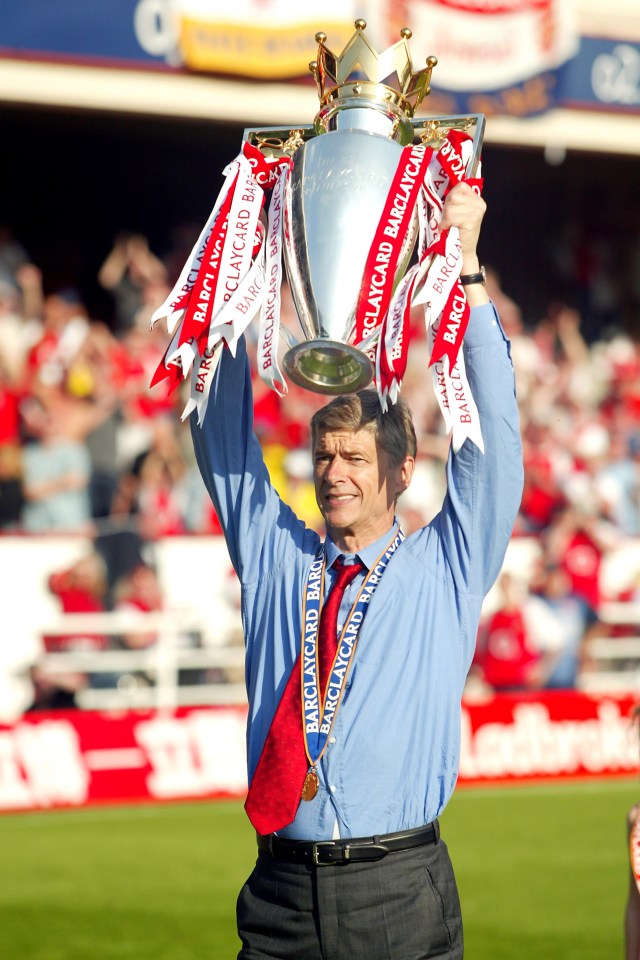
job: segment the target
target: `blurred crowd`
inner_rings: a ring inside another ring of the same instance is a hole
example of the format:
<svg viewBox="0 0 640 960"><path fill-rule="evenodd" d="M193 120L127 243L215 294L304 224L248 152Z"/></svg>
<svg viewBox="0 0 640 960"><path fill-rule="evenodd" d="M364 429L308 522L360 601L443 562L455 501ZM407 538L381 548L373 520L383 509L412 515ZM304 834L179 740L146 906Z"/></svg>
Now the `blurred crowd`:
<svg viewBox="0 0 640 960"><path fill-rule="evenodd" d="M107 530L126 530L142 544L177 535L216 535L221 530L196 468L187 427L179 422L185 392L168 397L163 384L149 390L149 384L169 339L161 322L150 330L150 315L166 297L181 265L176 249L160 258L142 235L120 234L101 266L96 280L113 302L113 323L93 319L77 288L46 289L38 266L7 228L1 228L0 243L0 534L79 533L97 541ZM506 572L498 583L498 601L483 622L473 671L478 681L496 690L573 686L580 670L587 669L584 640L595 632L611 633L598 619L603 599L640 600L640 559L617 589L603 597L601 569L609 554L640 535L640 344L636 330L607 303L607 325L588 337L575 302L551 302L544 317L528 318L504 291L496 271L488 270L488 287L512 344L525 455L525 489L514 537L536 540L533 569ZM310 526L319 526L310 472L309 421L324 398L292 386L283 400L254 377L255 425L275 487ZM439 508L445 490L444 465L449 445L431 385L422 318L416 314L403 393L413 410L420 452L414 481L398 506L407 533L429 521ZM114 609L117 578L145 570L143 554L137 547L126 570L107 571L107 581L83 609ZM293 305L285 290L283 298L284 322L296 333ZM69 609L69 590L58 592L62 608ZM250 352L256 347L249 332Z"/></svg>

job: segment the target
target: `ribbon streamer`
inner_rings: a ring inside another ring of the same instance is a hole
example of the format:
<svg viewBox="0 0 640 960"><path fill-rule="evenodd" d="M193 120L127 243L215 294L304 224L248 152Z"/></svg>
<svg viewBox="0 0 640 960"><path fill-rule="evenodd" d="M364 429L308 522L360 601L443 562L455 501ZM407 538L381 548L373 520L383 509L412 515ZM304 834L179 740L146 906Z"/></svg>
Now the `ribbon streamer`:
<svg viewBox="0 0 640 960"><path fill-rule="evenodd" d="M202 424L207 406L211 384L221 351L226 344L234 354L238 339L261 308L265 290L265 228L260 219L265 191L277 183L280 169L291 165L289 158L269 160L256 149L245 142L239 156L224 168L225 182L208 219L169 296L152 316L152 325L163 317L173 338L152 380L151 386L166 378L170 393L191 373L190 395L182 414L183 421L194 409L198 409L198 422Z"/></svg>

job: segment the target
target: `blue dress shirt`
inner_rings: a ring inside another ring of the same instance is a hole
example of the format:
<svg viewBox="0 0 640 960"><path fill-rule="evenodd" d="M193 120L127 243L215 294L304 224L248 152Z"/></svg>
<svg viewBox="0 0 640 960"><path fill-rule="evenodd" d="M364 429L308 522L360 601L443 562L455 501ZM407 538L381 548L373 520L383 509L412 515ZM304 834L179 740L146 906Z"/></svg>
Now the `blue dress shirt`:
<svg viewBox="0 0 640 960"><path fill-rule="evenodd" d="M461 697L474 650L482 601L499 573L520 502L523 478L522 453L512 367L507 342L492 304L473 308L464 346L467 373L480 416L486 453L467 440L447 461L447 491L441 512L425 527L409 536L394 553L371 601L361 629L354 661L327 749L319 765L320 790L312 802L301 801L295 821L279 833L292 839L331 840L337 820L341 837L362 837L419 827L439 816L454 790L459 762ZM320 543L317 533L305 527L273 489L253 427L253 406L250 373L243 342L235 358L225 349L215 378L203 429L192 419L192 432L198 464L224 530L230 556L242 585L242 614L246 645L246 678L249 707L247 737L248 774L251 779L280 697L300 648L302 595L310 565ZM391 537L390 533L357 554L366 566L373 562ZM327 541L327 567L339 551ZM344 600L353 601L362 573Z"/></svg>

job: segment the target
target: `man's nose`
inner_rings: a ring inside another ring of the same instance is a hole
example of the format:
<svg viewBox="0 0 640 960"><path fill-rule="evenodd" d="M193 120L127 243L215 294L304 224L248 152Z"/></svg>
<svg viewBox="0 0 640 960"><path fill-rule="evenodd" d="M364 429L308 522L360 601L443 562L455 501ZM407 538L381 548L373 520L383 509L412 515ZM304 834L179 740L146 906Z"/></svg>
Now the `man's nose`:
<svg viewBox="0 0 640 960"><path fill-rule="evenodd" d="M339 479L344 476L344 462L339 456L335 456L328 462L325 474L325 479L330 482Z"/></svg>

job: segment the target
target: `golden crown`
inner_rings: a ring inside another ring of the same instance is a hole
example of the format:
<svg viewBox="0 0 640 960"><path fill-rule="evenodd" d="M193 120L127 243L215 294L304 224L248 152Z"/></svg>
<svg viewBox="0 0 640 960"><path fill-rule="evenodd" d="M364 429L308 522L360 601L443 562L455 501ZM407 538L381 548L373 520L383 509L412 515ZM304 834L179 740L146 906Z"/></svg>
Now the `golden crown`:
<svg viewBox="0 0 640 960"><path fill-rule="evenodd" d="M405 27L400 32L401 39L380 54L373 48L364 35L366 24L365 20L359 19L355 21L355 31L340 55L336 57L325 45L326 34L319 32L314 36L319 45L317 58L308 65L316 81L321 108L357 97L364 97L379 103L385 103L393 107L406 117L412 117L419 104L430 91L431 74L438 61L434 55L427 58L425 67L414 73L408 42L413 32Z"/></svg>

